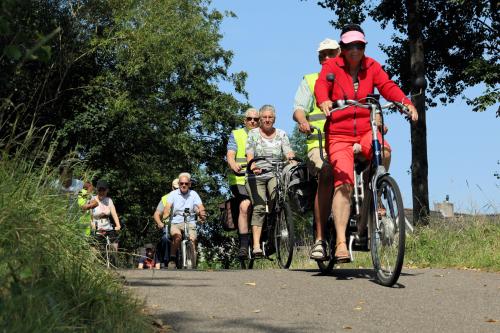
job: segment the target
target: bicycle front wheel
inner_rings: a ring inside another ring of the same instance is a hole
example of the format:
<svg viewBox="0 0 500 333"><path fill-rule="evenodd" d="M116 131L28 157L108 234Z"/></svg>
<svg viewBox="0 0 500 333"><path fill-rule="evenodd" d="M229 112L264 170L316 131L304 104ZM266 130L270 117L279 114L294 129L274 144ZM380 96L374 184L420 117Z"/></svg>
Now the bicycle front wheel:
<svg viewBox="0 0 500 333"><path fill-rule="evenodd" d="M395 180L388 175L384 175L378 182L377 187L378 207L372 207L370 224L371 228L371 252L373 265L380 283L385 286L391 286L396 283L400 275L404 259L405 243L405 223L404 208L401 194L398 186ZM378 215L379 222L376 226L376 215Z"/></svg>
<svg viewBox="0 0 500 333"><path fill-rule="evenodd" d="M335 234L335 229L332 217L330 217L327 222L325 233L325 240L327 244L327 252L328 260L322 261L320 260L316 260L318 267L322 274L328 274L332 272L335 264L334 252L335 240L336 235ZM316 226L314 226L314 236L316 240Z"/></svg>
<svg viewBox="0 0 500 333"><path fill-rule="evenodd" d="M274 233L274 237L276 252L277 261L280 268L289 268L292 262L294 246L295 242L294 235L294 225L292 217L291 209L288 202L284 202L283 205L276 214Z"/></svg>
<svg viewBox="0 0 500 333"><path fill-rule="evenodd" d="M186 245L186 254L185 252L186 259L185 264L186 262L186 269L196 269L197 267L197 262L195 246L194 246L193 242L189 241Z"/></svg>

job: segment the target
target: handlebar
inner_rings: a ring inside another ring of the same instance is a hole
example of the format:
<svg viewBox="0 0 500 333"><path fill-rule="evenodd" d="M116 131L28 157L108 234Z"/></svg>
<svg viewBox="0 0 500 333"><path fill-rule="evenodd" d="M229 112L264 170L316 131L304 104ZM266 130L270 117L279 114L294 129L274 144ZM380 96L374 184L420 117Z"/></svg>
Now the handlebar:
<svg viewBox="0 0 500 333"><path fill-rule="evenodd" d="M271 160L271 158L270 157L260 156L261 157L256 157L250 160L247 164L246 170L246 174L249 175L254 174L252 170L251 169L252 164L258 161L264 160L268 161L271 165L275 167L280 165L284 165L288 162L287 161L283 161ZM302 160L296 157L293 157L289 160L293 160L298 162L302 162ZM262 170L261 175L268 172L270 172L273 170Z"/></svg>
<svg viewBox="0 0 500 333"><path fill-rule="evenodd" d="M231 170L232 173L237 176L244 176L246 175L245 171L241 172L236 172L233 170ZM242 170L245 170L247 166L248 165L244 164L242 166L241 164Z"/></svg>
<svg viewBox="0 0 500 333"><path fill-rule="evenodd" d="M411 114L408 108L403 104L399 102L395 101L390 101L384 105L380 105L378 100L378 96L374 95L370 95L363 99L367 100L375 100L371 102L365 102L363 103L358 100L348 100L350 99L342 100L338 100L334 101L334 105L337 105L330 112L335 112L340 111L347 108L351 106L355 106L371 110L374 105L378 109L376 113L381 113L381 110L390 108L395 107L399 109L401 113L405 115L407 119L411 118Z"/></svg>

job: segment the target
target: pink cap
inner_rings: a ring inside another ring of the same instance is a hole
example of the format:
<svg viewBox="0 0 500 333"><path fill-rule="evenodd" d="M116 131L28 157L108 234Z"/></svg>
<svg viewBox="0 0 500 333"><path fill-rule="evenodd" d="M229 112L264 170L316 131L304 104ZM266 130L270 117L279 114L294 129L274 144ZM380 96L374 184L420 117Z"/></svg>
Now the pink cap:
<svg viewBox="0 0 500 333"><path fill-rule="evenodd" d="M364 34L358 31L348 31L341 36L341 42L345 44L347 44L358 41L358 42L362 42L366 44L368 42L366 42Z"/></svg>

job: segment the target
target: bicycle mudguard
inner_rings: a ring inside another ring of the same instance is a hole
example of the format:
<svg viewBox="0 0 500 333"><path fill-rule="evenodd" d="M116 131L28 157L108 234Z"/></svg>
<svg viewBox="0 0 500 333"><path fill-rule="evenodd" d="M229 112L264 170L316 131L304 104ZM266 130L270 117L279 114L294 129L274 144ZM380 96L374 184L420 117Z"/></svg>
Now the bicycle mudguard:
<svg viewBox="0 0 500 333"><path fill-rule="evenodd" d="M382 164L379 166L378 166L373 177L372 178L372 185L378 185L379 183L379 179L380 179L384 176L389 174L389 173Z"/></svg>

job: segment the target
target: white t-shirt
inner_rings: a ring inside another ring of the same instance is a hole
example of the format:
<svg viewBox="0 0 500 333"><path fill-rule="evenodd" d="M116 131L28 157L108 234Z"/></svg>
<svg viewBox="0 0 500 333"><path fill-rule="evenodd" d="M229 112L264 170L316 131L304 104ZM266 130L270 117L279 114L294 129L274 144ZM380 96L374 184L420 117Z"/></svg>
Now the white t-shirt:
<svg viewBox="0 0 500 333"><path fill-rule="evenodd" d="M114 204L111 198L105 197L99 201L99 205L92 209L92 218L98 230L112 230L115 228L111 222L111 207L114 207ZM95 200L97 196L92 196L91 200Z"/></svg>
<svg viewBox="0 0 500 333"><path fill-rule="evenodd" d="M185 208L188 208L191 213L193 213L196 205L197 206L202 204L201 198L199 196L194 190L190 190L184 195L179 189L173 191L168 195L167 202L172 205L172 211L174 215L172 219L172 224L183 223L184 219L182 215L175 215L177 211L183 212ZM190 219L191 224L197 222L193 215Z"/></svg>

